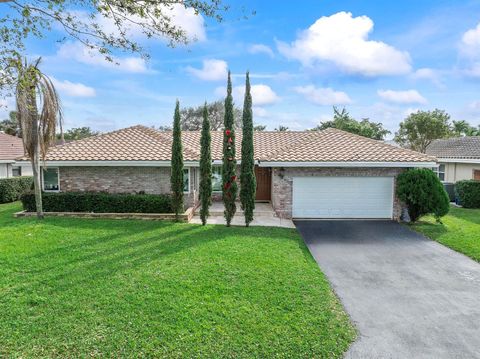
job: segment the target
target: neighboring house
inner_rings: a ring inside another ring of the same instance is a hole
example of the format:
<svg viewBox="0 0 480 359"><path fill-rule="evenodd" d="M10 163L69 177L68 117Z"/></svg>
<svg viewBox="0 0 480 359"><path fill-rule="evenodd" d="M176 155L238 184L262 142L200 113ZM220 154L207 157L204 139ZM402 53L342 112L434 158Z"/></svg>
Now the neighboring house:
<svg viewBox="0 0 480 359"><path fill-rule="evenodd" d="M256 200L261 201L270 201L277 215L286 218L399 218L402 207L395 195L395 177L407 168L436 166L436 158L335 129L327 129L323 131L286 132L254 132L255 170L257 182ZM44 191L103 191L115 193L170 193L170 164L172 140L172 132L161 132L141 126L136 126L55 147L48 152L43 178ZM185 203L190 206L196 206L198 201L200 145L200 131L182 133L185 174ZM222 131L213 131L212 136L213 182L214 196L221 197L221 167L223 135ZM241 133L236 133L237 162L240 162Z"/></svg>
<svg viewBox="0 0 480 359"><path fill-rule="evenodd" d="M24 155L23 139L0 132L0 178L7 178L19 176L32 176L32 169L30 164L27 160L17 164L15 159L25 156Z"/></svg>
<svg viewBox="0 0 480 359"><path fill-rule="evenodd" d="M437 157L439 165L437 172L441 181L448 183L456 183L456 181L473 179L480 180L480 136L474 136L472 137L463 137L435 140L427 148L426 154Z"/></svg>

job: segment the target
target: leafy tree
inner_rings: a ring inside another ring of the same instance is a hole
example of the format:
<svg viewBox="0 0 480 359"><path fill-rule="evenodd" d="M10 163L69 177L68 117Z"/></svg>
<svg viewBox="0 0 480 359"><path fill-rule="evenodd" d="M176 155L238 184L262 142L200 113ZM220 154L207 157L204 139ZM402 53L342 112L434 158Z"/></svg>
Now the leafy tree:
<svg viewBox="0 0 480 359"><path fill-rule="evenodd" d="M407 205L409 212L410 219L414 222L418 220L421 216L428 214L433 214L438 222L441 222L441 217L445 216L449 210L449 198L442 184L435 173L431 169L421 168L408 170L400 174L397 178L397 194L399 199Z"/></svg>
<svg viewBox="0 0 480 359"><path fill-rule="evenodd" d="M279 125L276 129L275 127L275 131L282 132L290 131L289 130L289 128L285 126L281 125Z"/></svg>
<svg viewBox="0 0 480 359"><path fill-rule="evenodd" d="M172 131L172 127L171 126L161 125L159 127L158 125L158 130L161 131ZM154 125L153 128L155 128Z"/></svg>
<svg viewBox="0 0 480 359"><path fill-rule="evenodd" d="M82 127L78 128L73 128L66 131L65 130L64 136L64 140L68 140L72 141L75 140L79 140L93 136L96 136L100 134L100 132L94 131L89 127Z"/></svg>
<svg viewBox="0 0 480 359"><path fill-rule="evenodd" d="M265 131L267 126L265 125L255 125L253 128L254 131L259 131L257 132Z"/></svg>
<svg viewBox="0 0 480 359"><path fill-rule="evenodd" d="M179 215L183 210L184 177L183 154L181 138L180 116L179 103L177 99L174 116L173 129L172 156L171 161L171 180L172 202L172 207L177 219Z"/></svg>
<svg viewBox="0 0 480 359"><path fill-rule="evenodd" d="M249 72L247 71L246 78L245 94L243 112L243 123L242 144L241 151L242 155L241 159L240 188L240 195L241 205L244 212L246 226L248 227L253 218L253 214L255 207L256 180L254 170L254 156L253 133L252 99L249 76Z"/></svg>
<svg viewBox="0 0 480 359"><path fill-rule="evenodd" d="M17 118L20 124L23 136L23 141L25 150L31 162L33 171L35 196L37 215L39 219L43 218L42 194L40 168L40 159L44 159L48 150L55 142L55 132L58 125L62 131L61 125L63 121L59 98L52 82L39 68L40 58L33 63L23 62L19 60L16 62L17 80L15 92L17 111Z"/></svg>
<svg viewBox="0 0 480 359"><path fill-rule="evenodd" d="M470 125L467 121L463 120L459 121L453 121L452 126L452 131L453 135L457 137L462 136L480 136L480 126L476 127Z"/></svg>
<svg viewBox="0 0 480 359"><path fill-rule="evenodd" d="M200 180L199 197L201 205L200 214L203 226L206 224L209 213L209 206L211 205L212 185L212 170L211 147L211 141L210 126L208 116L207 104L205 103L203 114L203 122L200 142L201 146L200 169Z"/></svg>
<svg viewBox="0 0 480 359"><path fill-rule="evenodd" d="M329 128L334 128L377 140L383 140L386 135L391 132L384 128L382 123L378 123L372 122L367 118L358 121L351 117L345 108L340 111L337 107L333 106L334 114L333 120L323 122L312 130L323 130Z"/></svg>
<svg viewBox="0 0 480 359"><path fill-rule="evenodd" d="M451 135L450 122L449 124L450 116L445 111L437 109L430 111L418 111L409 115L404 121L400 123L400 127L398 131L395 135L395 141L403 147L409 148L413 150L425 153L426 149L431 142L436 139L446 138Z"/></svg>
<svg viewBox="0 0 480 359"><path fill-rule="evenodd" d="M4 120L0 121L0 130L9 135L21 137L21 129L20 124L17 118L17 112L15 111L10 111L9 114L9 118Z"/></svg>
<svg viewBox="0 0 480 359"><path fill-rule="evenodd" d="M224 218L225 216L227 226L229 227L236 211L236 203L235 205L238 189L236 178L235 140L234 111L232 92L231 74L229 70L228 76L227 95L225 102L224 133L223 140L223 156L222 179L222 197L224 205Z"/></svg>
<svg viewBox="0 0 480 359"><path fill-rule="evenodd" d="M202 129L204 105L196 107L191 107L183 108L180 113L181 115L181 122L182 130L187 131L197 131ZM211 131L222 130L224 126L225 109L223 101L219 100L211 103L207 103L207 107ZM233 110L234 118L235 128L240 129L242 125L242 113L240 109L235 106Z"/></svg>

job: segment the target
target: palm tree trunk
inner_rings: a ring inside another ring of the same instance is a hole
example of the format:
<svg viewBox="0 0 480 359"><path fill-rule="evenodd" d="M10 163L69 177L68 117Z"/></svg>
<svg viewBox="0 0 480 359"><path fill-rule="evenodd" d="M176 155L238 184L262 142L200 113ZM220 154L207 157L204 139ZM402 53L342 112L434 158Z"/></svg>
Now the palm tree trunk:
<svg viewBox="0 0 480 359"><path fill-rule="evenodd" d="M40 153L39 132L38 123L38 112L35 93L35 89L34 87L28 97L28 106L30 114L30 118L32 122L32 136L34 149L34 153L31 160L34 178L34 188L36 205L37 215L38 219L44 219L42 197L40 165L40 161L39 157Z"/></svg>

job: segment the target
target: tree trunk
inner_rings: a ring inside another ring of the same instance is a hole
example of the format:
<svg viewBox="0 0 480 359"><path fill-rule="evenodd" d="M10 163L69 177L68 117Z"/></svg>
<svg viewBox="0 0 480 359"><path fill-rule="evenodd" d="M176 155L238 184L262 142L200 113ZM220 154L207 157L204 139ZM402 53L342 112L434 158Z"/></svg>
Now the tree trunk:
<svg viewBox="0 0 480 359"><path fill-rule="evenodd" d="M29 108L30 116L29 116L32 122L32 136L34 151L33 157L31 160L33 172L34 182L35 202L36 200L37 219L43 219L44 217L43 211L42 194L41 182L40 163L40 158L39 160L40 152L39 134L38 117L38 113L35 93L35 89L33 88L28 99L28 104Z"/></svg>

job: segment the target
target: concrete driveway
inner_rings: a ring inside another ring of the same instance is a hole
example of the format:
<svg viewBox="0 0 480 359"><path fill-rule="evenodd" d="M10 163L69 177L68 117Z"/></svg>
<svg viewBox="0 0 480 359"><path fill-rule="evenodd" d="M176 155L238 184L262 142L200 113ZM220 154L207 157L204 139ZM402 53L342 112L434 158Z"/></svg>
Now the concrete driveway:
<svg viewBox="0 0 480 359"><path fill-rule="evenodd" d="M328 278L359 331L359 337L347 353L346 358L480 358L480 264L466 257L420 235L397 223L389 221L295 221L296 225L314 258Z"/></svg>

